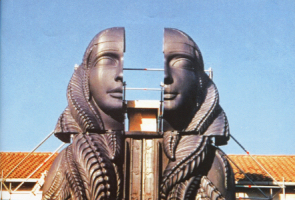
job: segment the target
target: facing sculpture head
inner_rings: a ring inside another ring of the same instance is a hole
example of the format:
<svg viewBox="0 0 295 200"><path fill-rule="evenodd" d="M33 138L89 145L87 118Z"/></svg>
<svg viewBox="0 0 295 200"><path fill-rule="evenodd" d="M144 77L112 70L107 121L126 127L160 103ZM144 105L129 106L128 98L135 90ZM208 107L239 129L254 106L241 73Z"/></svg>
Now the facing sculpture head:
<svg viewBox="0 0 295 200"><path fill-rule="evenodd" d="M203 61L201 53L198 47L192 39L185 33L176 29L168 28L164 28L164 60L165 58L164 68L165 72L164 81L165 86L164 97L165 118L173 124L176 129L183 129L187 125L188 119L192 117L197 108L196 106L201 86L199 81L201 76L204 71ZM177 114L177 120L173 120ZM180 119L184 119L182 123Z"/></svg>
<svg viewBox="0 0 295 200"><path fill-rule="evenodd" d="M123 86L123 54L125 50L125 29L120 27L115 27L104 30L97 34L92 40L85 51L81 65L76 69L69 83L67 91L68 106L62 114L59 119L55 129L56 136L63 141L70 142L69 135L73 133L93 132L111 130L124 130L123 119L124 121L122 96Z"/></svg>
<svg viewBox="0 0 295 200"><path fill-rule="evenodd" d="M124 42L124 28L110 28L99 33L91 42L85 53L84 60L85 65L89 70L89 88L90 94L93 98L98 107L105 113L109 115L118 114L118 112L122 112L122 104L123 82L123 64Z"/></svg>
<svg viewBox="0 0 295 200"><path fill-rule="evenodd" d="M163 199L193 199L197 193L202 196L200 191L208 191L208 199L223 199L222 195L229 199L234 199L234 179L227 160L218 159L224 155L217 148L211 145L212 138L214 138L215 145L225 145L229 138L229 130L226 116L219 104L219 97L217 89L213 82L204 71L204 66L202 56L198 47L192 39L185 33L176 29L166 28L164 31L164 59L165 75L164 82L165 86L164 95L164 112L163 143L164 151L169 161L163 173L161 188L161 195ZM192 189L189 195L180 196L187 192L191 186L186 187L180 192L179 188L180 182L184 183L187 181L192 182L198 176L203 176L202 180L195 185L201 189L198 191ZM221 169L227 173L220 173ZM210 184L215 187L206 187ZM219 192L213 195L214 190Z"/></svg>

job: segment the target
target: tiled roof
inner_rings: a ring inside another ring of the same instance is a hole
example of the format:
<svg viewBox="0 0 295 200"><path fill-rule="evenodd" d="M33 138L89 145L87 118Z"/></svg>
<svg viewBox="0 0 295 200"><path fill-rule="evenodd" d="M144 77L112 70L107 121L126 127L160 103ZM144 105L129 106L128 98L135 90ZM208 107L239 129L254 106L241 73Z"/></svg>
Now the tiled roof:
<svg viewBox="0 0 295 200"><path fill-rule="evenodd" d="M295 155L289 155L291 156L285 155L252 155L278 182L282 182L284 177L284 182L295 182ZM268 174L248 155L229 155L229 158L235 163L254 181L266 181L273 182L272 178ZM248 181L248 180L240 170L232 164L235 176L236 181Z"/></svg>
<svg viewBox="0 0 295 200"><path fill-rule="evenodd" d="M44 162L52 153L34 152L19 166L7 177L8 179L13 178L22 178L22 179L26 178ZM26 156L30 153L27 152L0 152L0 172L1 174L3 169L3 177L5 178L8 173ZM56 154L52 156L49 160L45 162L43 166L36 171L31 178L40 178L42 173L46 170L50 170L49 169L54 159L57 155L57 152Z"/></svg>
<svg viewBox="0 0 295 200"><path fill-rule="evenodd" d="M287 156L288 155L280 156L252 155L278 182L282 181L284 176L285 182L295 182L295 155ZM261 168L255 162L250 156L246 155L229 155L229 158L233 161L254 181L268 181L272 182L271 177ZM53 153L34 152L30 155L14 172L10 174L8 178L26 178L41 164ZM0 152L0 173L3 169L3 178L29 153L27 152ZM56 153L30 178L40 178L42 173L46 170L49 170L50 166L57 155ZM240 172L238 168L231 164L233 168L235 176L236 181L248 181L248 179Z"/></svg>

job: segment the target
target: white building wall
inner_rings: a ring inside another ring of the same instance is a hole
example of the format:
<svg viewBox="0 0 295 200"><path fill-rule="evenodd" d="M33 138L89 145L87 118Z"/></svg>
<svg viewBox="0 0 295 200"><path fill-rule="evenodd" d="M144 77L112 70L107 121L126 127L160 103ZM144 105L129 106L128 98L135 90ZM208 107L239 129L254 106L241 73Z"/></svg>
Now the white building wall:
<svg viewBox="0 0 295 200"><path fill-rule="evenodd" d="M11 194L7 191L2 191L1 198L2 196L2 200L41 200L42 196L42 191L37 192L36 195L34 195L30 192L28 191L24 191L14 192Z"/></svg>

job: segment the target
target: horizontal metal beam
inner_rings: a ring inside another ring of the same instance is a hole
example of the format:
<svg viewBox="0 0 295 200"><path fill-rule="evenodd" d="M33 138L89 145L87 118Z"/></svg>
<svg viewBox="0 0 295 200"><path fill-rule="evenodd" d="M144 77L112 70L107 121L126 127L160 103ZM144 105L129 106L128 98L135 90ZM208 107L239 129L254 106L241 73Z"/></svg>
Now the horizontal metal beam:
<svg viewBox="0 0 295 200"><path fill-rule="evenodd" d="M159 88L124 88L127 90L143 90L156 91L161 91L161 89Z"/></svg>
<svg viewBox="0 0 295 200"><path fill-rule="evenodd" d="M271 197L267 198L257 197L237 197L235 198L240 200L241 199L249 199L262 200L271 200L272 198Z"/></svg>
<svg viewBox="0 0 295 200"><path fill-rule="evenodd" d="M123 70L131 70L146 71L164 71L164 69L156 68L123 68ZM208 70L203 70L206 72L212 72L212 70L210 69Z"/></svg>
<svg viewBox="0 0 295 200"><path fill-rule="evenodd" d="M158 132L146 131L126 131L125 134L126 136L131 137L142 137L146 138L144 137L149 138L160 138L164 137Z"/></svg>
<svg viewBox="0 0 295 200"><path fill-rule="evenodd" d="M295 182L279 182L275 183L277 182L267 181L255 181L253 182L257 185L264 185L268 186L266 185L273 186L278 186L278 184L281 186L285 185L286 186L295 186ZM254 184L249 181L236 181L235 184L238 185L251 185Z"/></svg>
<svg viewBox="0 0 295 200"><path fill-rule="evenodd" d="M2 197L5 196L9 195L13 194L11 195L16 194L14 195L19 194L19 195L22 194L28 195L31 194L31 191L15 191L17 192L11 191L12 192L6 191L5 190L1 192L3 193ZM43 192L41 191L37 191L36 194L41 195L42 195ZM2 198L5 199L7 198ZM12 199L14 199L13 197ZM24 199L26 199L25 197Z"/></svg>
<svg viewBox="0 0 295 200"><path fill-rule="evenodd" d="M4 179L0 178L0 182L3 182L1 181L6 182L24 182L22 181L29 182L36 182L40 179L36 178L31 178L27 180L24 178L12 178Z"/></svg>
<svg viewBox="0 0 295 200"><path fill-rule="evenodd" d="M282 188L278 186L274 186L260 185L235 185L235 187L242 188Z"/></svg>
<svg viewBox="0 0 295 200"><path fill-rule="evenodd" d="M154 68L123 68L123 70L131 70L146 71L164 71L164 69Z"/></svg>

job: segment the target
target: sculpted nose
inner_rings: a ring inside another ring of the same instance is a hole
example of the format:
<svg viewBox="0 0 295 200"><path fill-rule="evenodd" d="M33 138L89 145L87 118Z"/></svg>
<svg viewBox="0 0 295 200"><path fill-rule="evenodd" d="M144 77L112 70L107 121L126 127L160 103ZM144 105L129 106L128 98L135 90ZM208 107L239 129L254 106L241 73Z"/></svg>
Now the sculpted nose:
<svg viewBox="0 0 295 200"><path fill-rule="evenodd" d="M117 74L115 78L115 81L119 81L123 82L123 72L121 72Z"/></svg>
<svg viewBox="0 0 295 200"><path fill-rule="evenodd" d="M123 82L123 66L120 65L117 69L115 77L115 81L119 81Z"/></svg>
<svg viewBox="0 0 295 200"><path fill-rule="evenodd" d="M167 85L172 83L173 81L172 77L170 76L166 76L165 74L164 79L164 84L166 84Z"/></svg>
<svg viewBox="0 0 295 200"><path fill-rule="evenodd" d="M172 79L170 68L167 66L165 66L164 71L164 84L169 85L167 84L172 84L173 82L173 77Z"/></svg>

